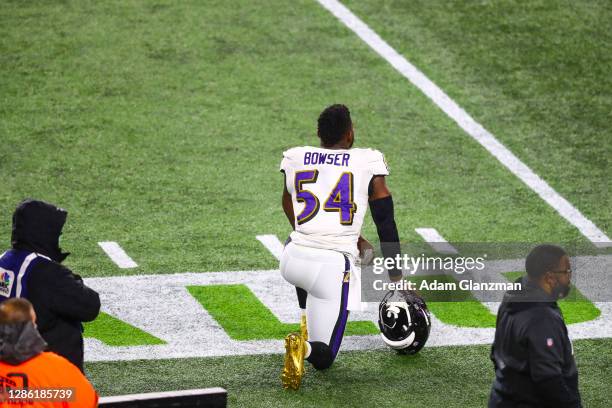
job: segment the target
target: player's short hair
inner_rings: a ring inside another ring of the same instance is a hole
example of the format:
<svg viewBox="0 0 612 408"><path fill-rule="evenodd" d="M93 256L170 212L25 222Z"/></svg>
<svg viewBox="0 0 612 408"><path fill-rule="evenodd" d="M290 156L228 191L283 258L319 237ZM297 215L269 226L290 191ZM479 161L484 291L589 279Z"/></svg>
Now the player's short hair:
<svg viewBox="0 0 612 408"><path fill-rule="evenodd" d="M11 324L28 322L32 320L32 312L33 306L28 300L21 298L10 298L1 303L0 304L0 324Z"/></svg>
<svg viewBox="0 0 612 408"><path fill-rule="evenodd" d="M567 255L564 249L558 246L549 244L541 244L532 249L526 259L525 266L528 276L535 278L540 278L547 272L556 270L563 256Z"/></svg>
<svg viewBox="0 0 612 408"><path fill-rule="evenodd" d="M319 116L318 121L318 134L324 146L331 146L339 142L342 138L352 127L352 122L349 109L345 105L339 104L334 104L324 109Z"/></svg>

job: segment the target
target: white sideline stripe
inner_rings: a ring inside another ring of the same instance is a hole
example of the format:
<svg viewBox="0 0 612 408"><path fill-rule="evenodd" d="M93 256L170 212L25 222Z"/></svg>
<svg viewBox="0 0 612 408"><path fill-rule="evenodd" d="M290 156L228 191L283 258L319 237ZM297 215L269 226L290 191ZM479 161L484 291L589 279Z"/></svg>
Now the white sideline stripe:
<svg viewBox="0 0 612 408"><path fill-rule="evenodd" d="M127 254L120 246L117 242L108 241L110 242L99 242L98 244L117 266L124 269L130 268L134 268L138 267L137 263L132 260Z"/></svg>
<svg viewBox="0 0 612 408"><path fill-rule="evenodd" d="M601 248L612 246L612 240L591 221L536 174L488 131L459 106L435 84L405 58L396 51L365 23L355 15L346 7L336 0L316 0L363 40L368 45L429 98L467 133L497 159L501 163L536 193L596 246Z"/></svg>
<svg viewBox="0 0 612 408"><path fill-rule="evenodd" d="M276 235L257 235L256 238L269 250L271 254L279 260L283 251L284 247Z"/></svg>
<svg viewBox="0 0 612 408"><path fill-rule="evenodd" d="M415 228L415 231L436 251L443 254L458 254L457 249L450 244L447 240L442 237L436 229L432 228Z"/></svg>

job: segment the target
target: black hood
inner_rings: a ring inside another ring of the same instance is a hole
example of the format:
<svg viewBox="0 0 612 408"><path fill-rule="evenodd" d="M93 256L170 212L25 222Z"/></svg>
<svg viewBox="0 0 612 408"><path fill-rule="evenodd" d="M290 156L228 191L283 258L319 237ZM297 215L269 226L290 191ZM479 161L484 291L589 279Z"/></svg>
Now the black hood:
<svg viewBox="0 0 612 408"><path fill-rule="evenodd" d="M62 262L68 255L68 253L62 253L59 243L60 236L67 217L66 211L51 204L41 201L28 199L19 204L13 215L12 234L11 240L13 248L33 251L49 257L57 262Z"/></svg>
<svg viewBox="0 0 612 408"><path fill-rule="evenodd" d="M508 291L504 296L503 305L506 311L511 314L535 307L551 307L556 308L557 304L554 298L547 293L535 283L530 280L526 275L516 280L517 283L521 283L521 289L519 290Z"/></svg>
<svg viewBox="0 0 612 408"><path fill-rule="evenodd" d="M18 365L43 352L47 345L31 321L23 323L4 324L0 325L0 361L13 365Z"/></svg>

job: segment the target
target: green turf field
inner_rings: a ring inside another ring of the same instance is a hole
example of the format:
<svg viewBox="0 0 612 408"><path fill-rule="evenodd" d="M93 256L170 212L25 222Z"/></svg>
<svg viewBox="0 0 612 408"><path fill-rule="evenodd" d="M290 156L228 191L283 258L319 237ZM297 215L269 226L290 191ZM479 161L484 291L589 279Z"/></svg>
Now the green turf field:
<svg viewBox="0 0 612 408"><path fill-rule="evenodd" d="M345 352L333 369L323 372L308 371L301 389L297 392L287 392L278 387L278 368L282 363L282 355L267 356L179 360L167 360L162 362L102 363L88 366L88 371L103 394L134 392L221 385L229 391L229 405L255 407L315 406L414 407L482 407L486 405L493 375L488 346L429 348L414 356L398 356L390 351ZM612 370L609 360L600 357L609 353L611 342L607 340L587 340L574 342L578 368L581 373L580 384L584 407L607 407L610 389L609 380Z"/></svg>
<svg viewBox="0 0 612 408"><path fill-rule="evenodd" d="M0 200L0 236L8 248L12 209L26 196L54 202L70 211L62 246L73 253L65 264L85 277L275 269L278 261L254 239L259 233L286 237L290 230L280 207L281 178L278 167L283 150L296 145L315 144L316 116L325 106L338 101L350 106L355 123L356 146L383 150L392 172L387 181L394 195L397 222L403 242L422 242L413 228L434 227L451 242L573 242L589 245L583 236L464 132L414 87L314 0L282 1L19 2L0 1L0 176L4 187ZM346 0L346 4L605 233L612 235L611 147L612 73L612 9L606 1L485 1L479 2ZM330 372L308 376L300 393L283 393L278 384L279 355L102 363L88 363L87 370L102 395L218 385L227 386L234 406L270 406L342 404L351 392L366 406L483 406L493 375L486 346L426 349L417 357L401 360L384 351L347 352ZM610 391L611 339L575 342L585 407L605 407ZM112 345L157 344L164 341L106 315L87 334ZM96 245L104 240L117 241L140 266L135 269L119 269ZM267 308L259 314L270 324L263 337L287 329L267 315ZM363 235L375 238L374 226L367 215ZM239 332L236 337L261 338L261 332ZM214 294L207 293L202 302L214 308ZM355 325L356 334L371 328ZM483 321L475 313L466 320ZM591 309L581 312L592 318Z"/></svg>

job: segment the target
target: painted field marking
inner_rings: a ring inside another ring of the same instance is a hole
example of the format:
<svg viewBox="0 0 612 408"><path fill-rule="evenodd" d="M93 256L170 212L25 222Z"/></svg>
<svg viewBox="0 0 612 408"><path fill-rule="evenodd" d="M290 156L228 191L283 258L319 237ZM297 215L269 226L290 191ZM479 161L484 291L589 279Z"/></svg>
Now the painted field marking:
<svg viewBox="0 0 612 408"><path fill-rule="evenodd" d="M450 255L455 255L459 253L457 249L453 246L434 228L415 228L415 230L429 245L433 249L439 253ZM496 315L500 304L500 302L491 302L485 300L480 292L476 291L472 291L472 295L486 308L494 315ZM505 280L500 273L495 274L490 272L487 276L489 282L497 281L495 282L505 283Z"/></svg>
<svg viewBox="0 0 612 408"><path fill-rule="evenodd" d="M110 258L118 267L123 269L134 268L138 267L138 264L132 260L117 242L108 241L106 242L98 242L98 244Z"/></svg>
<svg viewBox="0 0 612 408"><path fill-rule="evenodd" d="M282 279L278 270L260 270L190 273L182 273L167 275L138 275L95 278L85 278L85 284L98 292L102 301L104 312L163 341L166 344L131 346L110 346L96 339L85 338L85 356L88 361L100 361L177 358L282 353L284 349L282 340L273 339L241 340L232 339L217 320L188 291L188 286L229 285L246 285L264 306L282 323L299 323L294 287ZM489 344L493 341L494 328L459 327L441 321L432 314L432 329L427 347L455 345ZM598 279L579 280L575 282L577 288L590 299L602 299L608 292L600 292L601 281L607 276L612 265L612 255L596 257L576 257L576 277L587 271ZM592 301L602 314L596 319L568 325L571 339L612 337L612 302ZM365 350L385 347L378 335L345 336L342 350ZM379 311L373 309L351 313L351 320L377 322ZM490 261L491 269L514 271L520 260Z"/></svg>
<svg viewBox="0 0 612 408"><path fill-rule="evenodd" d="M299 323L283 323L278 318L255 294L247 285L237 284L229 285L210 285L188 286L188 291L217 322L233 340L243 340L282 339L289 333L299 330ZM379 334L379 329L371 320L359 321L350 320L346 326L345 335L364 335ZM227 306L227 299L231 299L231 306ZM295 311L295 305L291 309Z"/></svg>
<svg viewBox="0 0 612 408"><path fill-rule="evenodd" d="M441 236L437 230L433 228L415 228L415 230L428 244L432 249L439 253L446 254L458 254L457 249L450 244L445 238Z"/></svg>
<svg viewBox="0 0 612 408"><path fill-rule="evenodd" d="M267 235L257 235L256 237L270 252L276 259L280 260L280 258L284 248L284 246L277 237L278 236L269 234Z"/></svg>
<svg viewBox="0 0 612 408"><path fill-rule="evenodd" d="M535 192L564 218L576 228L597 247L612 247L612 240L591 221L551 187L481 125L477 122L442 90L404 57L395 50L365 23L337 0L316 0L329 11L415 86L420 90L467 133L509 170Z"/></svg>

